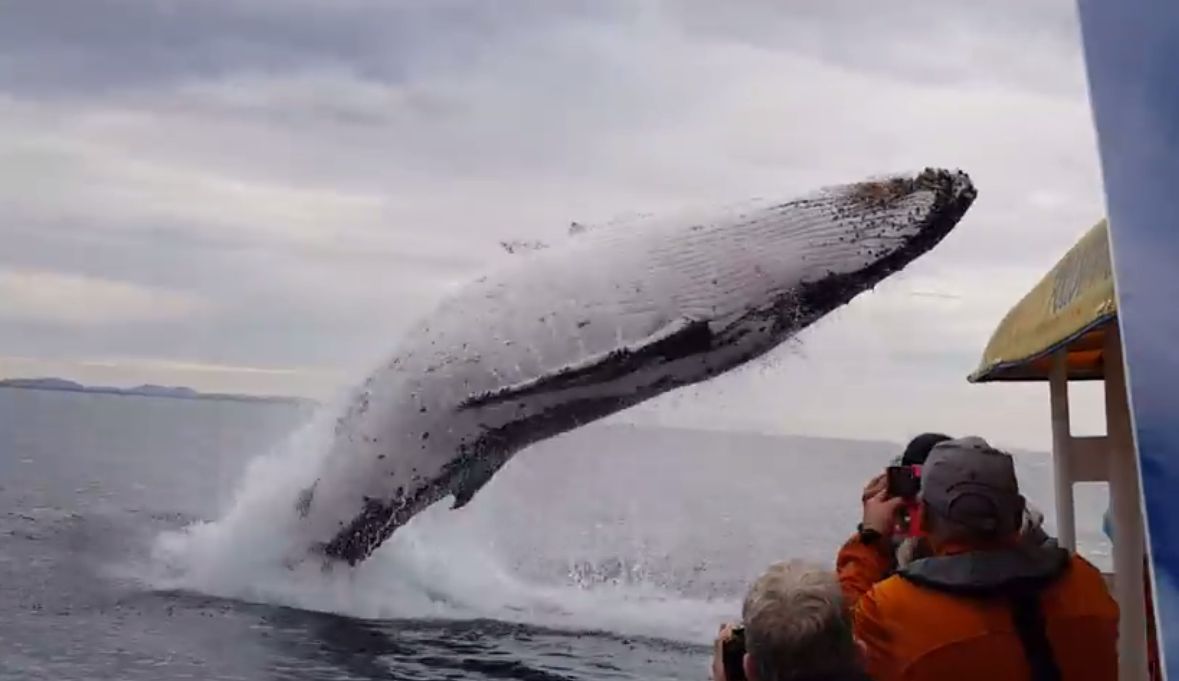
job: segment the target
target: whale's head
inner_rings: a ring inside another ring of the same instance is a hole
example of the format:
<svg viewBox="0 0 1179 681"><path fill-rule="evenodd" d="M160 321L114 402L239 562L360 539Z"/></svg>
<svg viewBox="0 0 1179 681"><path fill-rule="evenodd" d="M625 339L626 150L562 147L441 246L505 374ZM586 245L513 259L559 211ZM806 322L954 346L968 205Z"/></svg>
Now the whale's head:
<svg viewBox="0 0 1179 681"><path fill-rule="evenodd" d="M714 334L741 327L740 334L747 332L751 316L771 321L775 331L763 340L773 344L866 291L933 248L955 228L978 194L969 177L963 172L929 168L919 172L830 187L789 202L771 204L717 221L706 254L683 249L686 272L681 299L690 302L681 308L686 316L709 321ZM707 260L709 269L696 267L690 260Z"/></svg>
<svg viewBox="0 0 1179 681"><path fill-rule="evenodd" d="M830 188L801 201L812 203L822 219L796 233L795 247L798 255L808 262L809 278L838 276L875 284L934 247L954 228L976 198L977 191L966 173L937 169L927 169L915 175L900 175Z"/></svg>
<svg viewBox="0 0 1179 681"><path fill-rule="evenodd" d="M913 176L898 176L837 187L825 193L830 217L826 229L817 229L806 236L806 243L797 245L808 266L800 290L802 308L824 314L885 279L934 247L955 227L976 198L977 192L969 177L963 172L927 169Z"/></svg>

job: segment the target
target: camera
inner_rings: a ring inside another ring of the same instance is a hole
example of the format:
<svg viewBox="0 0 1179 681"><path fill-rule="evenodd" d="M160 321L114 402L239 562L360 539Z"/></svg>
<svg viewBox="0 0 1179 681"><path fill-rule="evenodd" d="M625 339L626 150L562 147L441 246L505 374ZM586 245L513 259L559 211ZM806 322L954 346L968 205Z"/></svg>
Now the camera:
<svg viewBox="0 0 1179 681"><path fill-rule="evenodd" d="M744 626L736 626L731 631L730 635L722 644L722 658L725 675L728 681L745 681L743 659L746 652L745 641L745 631Z"/></svg>
<svg viewBox="0 0 1179 681"><path fill-rule="evenodd" d="M924 535L923 522L920 504L917 500L921 486L921 465L892 465L887 468L887 492L890 497L901 498L905 502L898 514L896 530L907 537L919 537Z"/></svg>
<svg viewBox="0 0 1179 681"><path fill-rule="evenodd" d="M916 498L920 490L920 467L913 465L896 465L887 467L887 492L890 497L898 497L908 500L912 500Z"/></svg>

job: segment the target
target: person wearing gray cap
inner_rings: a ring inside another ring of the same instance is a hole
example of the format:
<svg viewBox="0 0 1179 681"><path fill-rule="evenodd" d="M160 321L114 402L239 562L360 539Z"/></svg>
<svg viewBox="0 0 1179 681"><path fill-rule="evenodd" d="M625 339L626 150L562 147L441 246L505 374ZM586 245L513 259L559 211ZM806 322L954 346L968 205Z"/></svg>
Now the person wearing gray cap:
<svg viewBox="0 0 1179 681"><path fill-rule="evenodd" d="M928 432L917 435L909 442L901 455L894 458L893 464L899 466L923 466L935 444L954 439L942 433ZM893 569L902 568L915 560L932 555L927 538L919 534L914 536L904 532L898 532L892 537L893 549L895 556ZM1022 540L1034 545L1053 544L1057 541L1043 530L1043 513L1028 502L1024 509L1020 534ZM876 485L881 484L885 478L874 478L865 489L866 496L872 496ZM902 522L902 526L908 523Z"/></svg>
<svg viewBox="0 0 1179 681"><path fill-rule="evenodd" d="M904 500L890 495L884 487L866 489L862 522L856 534L841 548L836 565L845 602L851 610L853 631L865 651L867 672L876 680L901 679L917 681L952 678L956 681L1114 679L1117 673L1116 647L1118 610L1099 571L1086 560L1052 544L1034 544L1020 539L1026 503L1018 488L1012 457L975 436L938 442L923 465L919 498L922 520L933 555L917 560L886 577L892 560L889 538Z"/></svg>

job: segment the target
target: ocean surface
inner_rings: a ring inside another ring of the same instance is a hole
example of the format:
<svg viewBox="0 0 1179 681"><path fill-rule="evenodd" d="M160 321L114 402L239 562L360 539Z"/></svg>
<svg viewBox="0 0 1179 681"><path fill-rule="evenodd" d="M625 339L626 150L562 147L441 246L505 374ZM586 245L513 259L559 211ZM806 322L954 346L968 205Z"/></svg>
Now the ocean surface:
<svg viewBox="0 0 1179 681"><path fill-rule="evenodd" d="M736 616L745 585L769 562L793 556L832 564L837 546L858 522L858 491L897 450L889 444L597 424L535 446L516 456L468 507L452 512L446 500L415 519L357 570L340 573L288 569L275 562L273 547L282 540L275 507L321 441L323 415L291 406L0 389L0 679L705 679L711 638L720 622ZM1107 570L1109 547L1098 530L1107 498L1100 484L1078 488L1078 523L1082 552ZM1050 459L1028 453L1018 458L1024 492L1052 518Z"/></svg>

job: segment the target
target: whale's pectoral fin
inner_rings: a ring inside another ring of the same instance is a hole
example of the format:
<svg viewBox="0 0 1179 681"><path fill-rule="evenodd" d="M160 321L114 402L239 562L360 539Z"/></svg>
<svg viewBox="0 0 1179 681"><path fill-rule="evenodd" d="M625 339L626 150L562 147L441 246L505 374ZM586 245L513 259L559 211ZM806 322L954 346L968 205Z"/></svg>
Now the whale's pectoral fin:
<svg viewBox="0 0 1179 681"><path fill-rule="evenodd" d="M581 362L529 380L470 397L459 405L458 410L470 409L539 394L601 384L633 373L641 367L659 364L706 352L711 349L714 337L708 322L685 318L679 318L641 341L615 350L585 359Z"/></svg>

